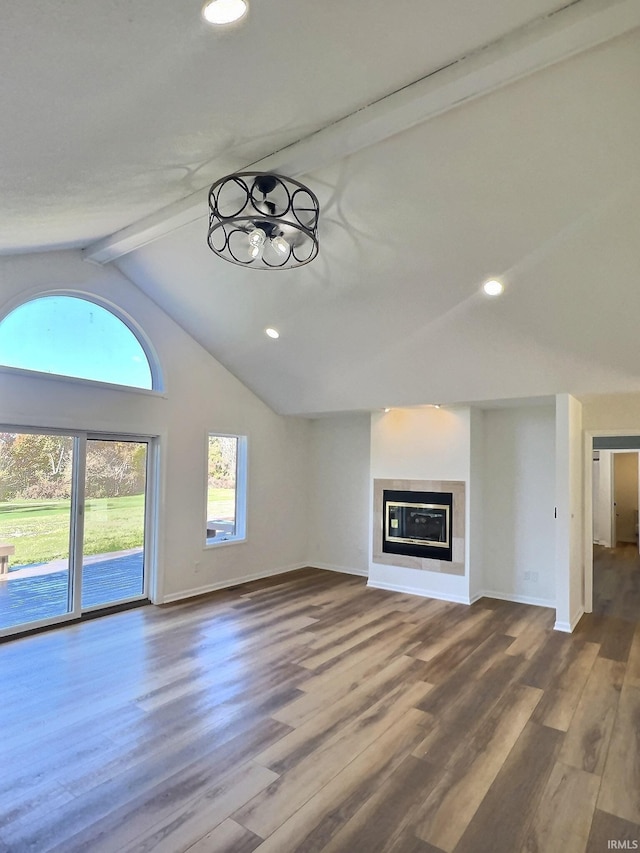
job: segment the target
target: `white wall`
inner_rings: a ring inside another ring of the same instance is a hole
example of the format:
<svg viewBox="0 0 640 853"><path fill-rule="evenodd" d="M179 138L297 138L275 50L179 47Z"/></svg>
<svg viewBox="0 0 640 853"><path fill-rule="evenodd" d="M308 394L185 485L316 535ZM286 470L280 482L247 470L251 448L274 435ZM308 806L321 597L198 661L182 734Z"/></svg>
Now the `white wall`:
<svg viewBox="0 0 640 853"><path fill-rule="evenodd" d="M591 431L597 434L623 435L624 434L640 436L640 394L614 394L587 397L582 402L582 422L584 431Z"/></svg>
<svg viewBox="0 0 640 853"><path fill-rule="evenodd" d="M557 514L555 543L556 567L556 629L568 631L573 630L584 611L585 603L584 585L585 499L583 488L584 463L583 458L582 407L577 399L568 394L558 394L556 398L556 498ZM591 466L591 453L587 459Z"/></svg>
<svg viewBox="0 0 640 853"><path fill-rule="evenodd" d="M470 414L470 474L467 486L469 494L468 502L469 508L468 523L469 543L468 556L469 594L471 602L483 596L486 584L485 579L484 545L485 539L485 491L488 481L492 475L488 468L485 451L485 419L483 410L472 408Z"/></svg>
<svg viewBox="0 0 640 853"><path fill-rule="evenodd" d="M486 473L483 494L483 540L484 592L490 596L555 607L555 408L551 406L489 410L484 412L484 465Z"/></svg>
<svg viewBox="0 0 640 853"><path fill-rule="evenodd" d="M612 538L612 506L613 498L612 487L613 483L612 478L613 455L610 451L598 450L599 460L593 463L593 542L608 548L613 547Z"/></svg>
<svg viewBox="0 0 640 853"><path fill-rule="evenodd" d="M143 328L158 352L165 379L166 393L162 395L102 388L68 380L26 377L0 370L0 423L8 425L70 428L160 435L162 476L159 515L159 587L157 599L173 598L306 564L307 551L307 500L309 424L306 420L278 416L227 371L146 296L113 268L100 268L84 262L76 251L0 258L0 317L23 299L55 288L98 296L117 306ZM248 435L248 542L205 549L203 532L206 444L208 430Z"/></svg>
<svg viewBox="0 0 640 853"><path fill-rule="evenodd" d="M323 418L313 421L311 427L309 520L309 565L363 575L368 575L370 515L371 511L370 492L370 444L371 416L367 413Z"/></svg>
<svg viewBox="0 0 640 853"><path fill-rule="evenodd" d="M411 591L419 594L469 602L469 554L471 549L469 531L469 485L471 462L471 414L468 408L443 408L425 407L413 409L393 409L389 412L371 415L371 479L403 479L456 480L466 482L466 517L467 521L465 562L466 572L463 576L384 565L369 561L369 585Z"/></svg>

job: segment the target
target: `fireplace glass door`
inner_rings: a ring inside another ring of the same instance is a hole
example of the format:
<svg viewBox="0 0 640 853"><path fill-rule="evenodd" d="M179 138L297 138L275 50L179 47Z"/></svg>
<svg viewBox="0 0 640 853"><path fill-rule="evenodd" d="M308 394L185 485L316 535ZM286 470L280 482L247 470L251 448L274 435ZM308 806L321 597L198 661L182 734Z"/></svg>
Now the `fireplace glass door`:
<svg viewBox="0 0 640 853"><path fill-rule="evenodd" d="M452 560L452 521L453 497L451 493L396 491L384 490L383 495L383 551L393 553L439 560Z"/></svg>

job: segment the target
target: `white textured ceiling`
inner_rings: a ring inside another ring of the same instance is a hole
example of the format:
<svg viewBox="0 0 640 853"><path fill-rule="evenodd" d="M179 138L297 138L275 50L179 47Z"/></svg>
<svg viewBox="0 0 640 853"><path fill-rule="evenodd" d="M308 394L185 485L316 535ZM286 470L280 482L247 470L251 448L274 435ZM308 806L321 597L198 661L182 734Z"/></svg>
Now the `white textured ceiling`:
<svg viewBox="0 0 640 853"><path fill-rule="evenodd" d="M640 107L636 83L640 82L640 33L635 32L464 105L307 177L323 204L320 257L302 270L268 274L239 269L209 256L202 223L197 222L120 259L119 265L221 361L280 412L304 413L556 394L640 390L640 147ZM478 293L484 278L502 276L507 292L492 302ZM277 343L266 339L261 330L269 324L282 332Z"/></svg>
<svg viewBox="0 0 640 853"><path fill-rule="evenodd" d="M0 31L0 112L2 119L0 170L0 251L83 245L121 228L233 170L246 165L350 113L544 13L563 5L562 0L447 0L403 0L391 3L381 0L254 0L248 19L242 25L220 33L200 19L201 0L5 0Z"/></svg>
<svg viewBox="0 0 640 853"><path fill-rule="evenodd" d="M636 30L565 59L345 156L327 156L303 177L321 200L320 256L305 269L265 273L237 268L214 257L205 244L206 222L194 221L118 259L117 265L221 362L279 412L306 414L426 403L640 390L640 259L638 185L640 178L640 32ZM0 102L11 119L5 126L0 161L0 249L7 252L92 243L209 184L213 179L271 154L471 52L502 38L528 22L564 6L631 8L633 3L584 0L574 4L528 0L373 2L305 2L254 0L247 23L219 35L199 21L199 2L93 2L58 2L46 6L46 19L35 20L36 3L12 4L0 35ZM484 278L502 275L507 288L501 300L487 301L477 293ZM266 325L278 327L282 337L274 343L262 334Z"/></svg>

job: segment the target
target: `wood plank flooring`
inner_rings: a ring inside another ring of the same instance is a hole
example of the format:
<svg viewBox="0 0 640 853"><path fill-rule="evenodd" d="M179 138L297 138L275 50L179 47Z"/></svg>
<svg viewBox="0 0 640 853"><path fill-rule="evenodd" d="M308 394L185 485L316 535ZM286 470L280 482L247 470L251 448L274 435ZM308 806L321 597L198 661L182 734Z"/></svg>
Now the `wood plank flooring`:
<svg viewBox="0 0 640 853"><path fill-rule="evenodd" d="M163 608L145 607L0 645L0 852L119 853L321 853L596 853L610 849L610 841L640 844L640 626L623 611L585 616L572 636L553 631L554 611L485 599L470 607L366 588L365 579L308 569Z"/></svg>
<svg viewBox="0 0 640 853"><path fill-rule="evenodd" d="M610 616L636 623L640 618L640 556L637 544L619 543L616 547L610 549L594 545L594 596L593 607L594 613Z"/></svg>

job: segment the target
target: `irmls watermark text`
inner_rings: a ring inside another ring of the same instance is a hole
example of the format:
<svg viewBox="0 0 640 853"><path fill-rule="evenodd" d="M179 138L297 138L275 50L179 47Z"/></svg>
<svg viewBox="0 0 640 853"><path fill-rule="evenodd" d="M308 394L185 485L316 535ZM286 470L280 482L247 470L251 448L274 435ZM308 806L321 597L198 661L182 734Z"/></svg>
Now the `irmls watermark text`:
<svg viewBox="0 0 640 853"><path fill-rule="evenodd" d="M637 850L640 848L640 844L638 840L620 840L608 839L608 850Z"/></svg>

